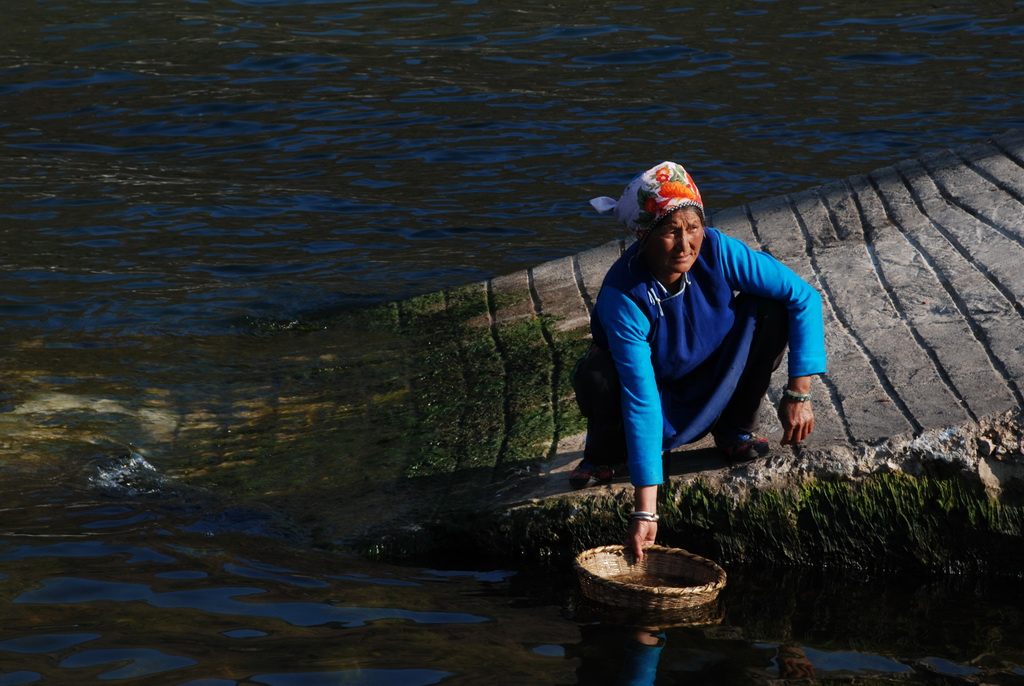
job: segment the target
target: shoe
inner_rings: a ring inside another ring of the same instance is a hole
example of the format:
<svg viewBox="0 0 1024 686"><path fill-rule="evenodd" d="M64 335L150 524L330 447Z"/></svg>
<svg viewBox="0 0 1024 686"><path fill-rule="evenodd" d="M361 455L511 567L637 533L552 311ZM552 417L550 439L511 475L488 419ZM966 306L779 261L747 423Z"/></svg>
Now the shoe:
<svg viewBox="0 0 1024 686"><path fill-rule="evenodd" d="M612 465L599 465L594 467L593 476L598 486L610 483L616 475L615 470Z"/></svg>
<svg viewBox="0 0 1024 686"><path fill-rule="evenodd" d="M582 462L572 470L569 476L569 481L570 487L576 490L583 488L588 485L591 478L594 467L593 467Z"/></svg>
<svg viewBox="0 0 1024 686"><path fill-rule="evenodd" d="M577 490L586 487L593 477L597 485L604 485L610 483L614 478L623 474L628 474L628 466L624 463L617 465L591 465L581 461L572 471L569 476L570 487Z"/></svg>
<svg viewBox="0 0 1024 686"><path fill-rule="evenodd" d="M725 455L730 462L747 462L767 455L770 450L770 444L767 439L752 433L745 433L741 434L716 434L714 438L715 444Z"/></svg>

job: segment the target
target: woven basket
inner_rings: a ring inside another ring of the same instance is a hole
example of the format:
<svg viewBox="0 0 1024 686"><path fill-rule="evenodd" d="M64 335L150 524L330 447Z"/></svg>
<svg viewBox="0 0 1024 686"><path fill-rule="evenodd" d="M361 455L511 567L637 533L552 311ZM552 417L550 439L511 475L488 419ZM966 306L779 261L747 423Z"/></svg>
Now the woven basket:
<svg viewBox="0 0 1024 686"><path fill-rule="evenodd" d="M633 556L620 545L612 545L585 550L576 557L575 566L582 594L590 600L614 607L642 610L661 611L689 610L715 601L726 582L726 572L714 562L681 549L656 546L646 547L643 562L633 562Z"/></svg>

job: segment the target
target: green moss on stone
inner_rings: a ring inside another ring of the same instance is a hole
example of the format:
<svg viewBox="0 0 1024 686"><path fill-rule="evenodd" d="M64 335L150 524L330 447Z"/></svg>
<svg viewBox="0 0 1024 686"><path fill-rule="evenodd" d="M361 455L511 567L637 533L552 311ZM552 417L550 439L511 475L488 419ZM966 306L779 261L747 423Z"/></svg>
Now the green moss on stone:
<svg viewBox="0 0 1024 686"><path fill-rule="evenodd" d="M552 381L552 352L544 337L540 320L534 316L498 325L494 329L498 348L502 356L505 381L504 399L506 432L499 462L504 467L545 458L555 432L551 395Z"/></svg>
<svg viewBox="0 0 1024 686"><path fill-rule="evenodd" d="M878 474L861 482L811 480L792 490L756 490L739 500L715 491L704 481L668 484L661 492L659 542L684 548L727 564L791 564L873 570L920 569L939 571L987 571L1019 574L1024 567L1024 554L1019 543L1024 531L1024 508L989 498L981 485L962 477L911 476L901 473ZM629 490L618 497L581 495L523 506L509 513L495 530L495 540L486 543L486 548L529 558L532 550L567 559L588 547L623 542L631 506Z"/></svg>
<svg viewBox="0 0 1024 686"><path fill-rule="evenodd" d="M579 412L571 382L571 376L575 366L592 344L587 328L564 331L558 330L547 323L550 344L552 349L553 369L553 399L555 432L557 439L563 438L581 433L586 429L586 421Z"/></svg>

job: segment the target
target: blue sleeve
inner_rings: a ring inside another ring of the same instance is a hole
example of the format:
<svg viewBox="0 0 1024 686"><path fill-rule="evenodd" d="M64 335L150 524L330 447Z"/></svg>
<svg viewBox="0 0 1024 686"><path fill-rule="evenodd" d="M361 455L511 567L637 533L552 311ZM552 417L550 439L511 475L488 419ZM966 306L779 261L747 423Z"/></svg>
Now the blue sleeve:
<svg viewBox="0 0 1024 686"><path fill-rule="evenodd" d="M719 233L721 266L728 282L734 290L786 303L789 317L789 375L794 377L825 373L827 366L820 294L790 269L766 253L755 251L740 240Z"/></svg>
<svg viewBox="0 0 1024 686"><path fill-rule="evenodd" d="M663 481L662 458L663 412L651 358L651 347L647 340L651 324L634 302L621 292L606 286L600 290L595 309L608 338L609 350L615 362L621 385L621 404L626 437L631 483L635 486L659 485Z"/></svg>

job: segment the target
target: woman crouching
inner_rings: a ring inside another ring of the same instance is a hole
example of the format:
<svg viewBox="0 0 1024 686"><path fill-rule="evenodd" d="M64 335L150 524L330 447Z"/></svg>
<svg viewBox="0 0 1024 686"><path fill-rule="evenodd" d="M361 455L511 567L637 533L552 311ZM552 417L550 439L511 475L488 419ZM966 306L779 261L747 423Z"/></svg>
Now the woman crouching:
<svg viewBox="0 0 1024 686"><path fill-rule="evenodd" d="M663 479L662 452L699 440L710 432L727 459L736 463L767 455L769 442L757 434L760 407L772 376L789 346L789 378L777 411L783 428L782 444L799 444L815 429L810 393L812 376L827 371L820 296L813 288L775 258L705 225L703 202L691 176L677 163L664 162L639 175L626 188L620 199L596 198L590 203L601 212L612 211L637 239L608 270L590 319L594 345L572 374L577 400L588 423L584 458L569 477L573 488L585 487L592 478L604 483L627 467L636 494L628 538L630 546L639 559L645 546L653 543L657 532L657 490Z"/></svg>

